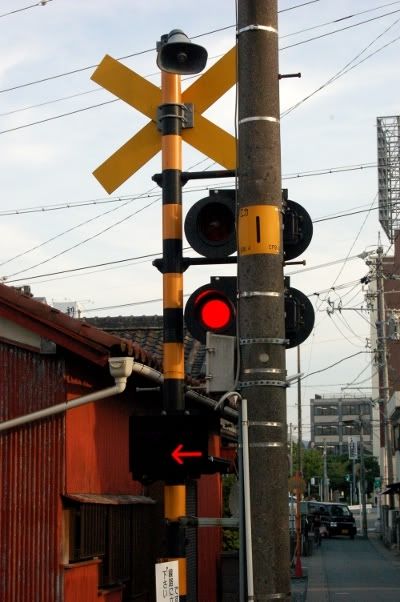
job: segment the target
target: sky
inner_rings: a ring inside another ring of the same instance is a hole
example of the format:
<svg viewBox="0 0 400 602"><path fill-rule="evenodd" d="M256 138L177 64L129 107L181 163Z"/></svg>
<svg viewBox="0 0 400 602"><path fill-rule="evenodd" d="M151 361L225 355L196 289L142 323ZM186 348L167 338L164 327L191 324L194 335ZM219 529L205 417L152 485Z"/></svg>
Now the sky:
<svg viewBox="0 0 400 602"><path fill-rule="evenodd" d="M108 93L89 78L106 53L157 85L161 84L154 46L162 35L177 27L208 50L209 67L235 44L235 3L231 0L205 0L201 3L121 0L49 0L45 3L22 0L0 0L1 57L0 72L0 241L0 278L11 285L30 285L34 295L47 298L47 302L79 301L85 316L161 314L161 276L146 256L161 252L161 214L160 191L150 177L162 169L159 153L110 196L91 173L145 124L148 118ZM289 189L289 198L304 206L314 221L314 237L303 256L306 266L286 266L292 285L311 297L316 313L315 330L301 347L303 429L306 437L309 426L309 399L315 395L377 395L371 387L370 323L360 279L369 271L363 259L356 256L375 250L380 236L385 251L391 253L388 239L380 229L377 213L376 116L399 115L400 2L373 0L282 0L279 4L280 74L301 72L301 78L280 80L282 186ZM230 90L207 111L206 116L230 133L235 132L235 89ZM206 283L211 275L234 274L233 266L191 268L184 274L185 295ZM184 214L209 189L227 181L206 180L187 184L183 201ZM219 169L210 159L184 144L183 169ZM297 387L288 389L288 422L297 423ZM297 374L297 349L287 352L287 374ZM72 269L142 257L102 267L71 271ZM352 211L356 214L332 218Z"/></svg>

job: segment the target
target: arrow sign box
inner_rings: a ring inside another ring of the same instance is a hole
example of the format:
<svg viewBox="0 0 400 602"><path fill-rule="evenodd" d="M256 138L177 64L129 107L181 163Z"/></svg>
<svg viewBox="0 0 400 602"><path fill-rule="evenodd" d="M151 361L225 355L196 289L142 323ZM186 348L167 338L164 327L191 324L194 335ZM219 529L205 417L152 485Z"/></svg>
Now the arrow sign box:
<svg viewBox="0 0 400 602"><path fill-rule="evenodd" d="M213 416L177 414L168 414L153 416L131 416L130 421L130 469L134 479L144 483L160 480L171 482L182 482L188 478L198 478L202 474L210 472L208 448L209 432L218 432L218 422Z"/></svg>

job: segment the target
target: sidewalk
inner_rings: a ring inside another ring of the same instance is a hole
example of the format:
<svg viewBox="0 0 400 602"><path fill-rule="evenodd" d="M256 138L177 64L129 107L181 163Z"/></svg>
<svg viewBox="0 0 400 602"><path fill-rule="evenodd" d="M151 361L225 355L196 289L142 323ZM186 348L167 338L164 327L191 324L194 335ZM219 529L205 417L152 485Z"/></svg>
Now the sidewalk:
<svg viewBox="0 0 400 602"><path fill-rule="evenodd" d="M307 602L329 602L329 596L328 585L326 579L326 573L324 565L323 544L319 547L313 549L312 555L304 558L303 560L303 564L308 576L306 598Z"/></svg>

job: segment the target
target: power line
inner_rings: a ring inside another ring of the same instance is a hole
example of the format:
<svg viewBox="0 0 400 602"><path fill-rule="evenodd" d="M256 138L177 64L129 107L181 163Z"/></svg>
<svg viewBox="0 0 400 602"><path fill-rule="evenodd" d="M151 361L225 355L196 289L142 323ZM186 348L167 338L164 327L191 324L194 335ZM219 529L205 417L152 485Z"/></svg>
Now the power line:
<svg viewBox="0 0 400 602"><path fill-rule="evenodd" d="M315 374L317 374L325 371L330 369L347 360L357 356L361 354L368 353L373 353L369 351L360 351L348 356L344 357L330 365L326 367L307 374L300 378L299 380L303 380Z"/></svg>
<svg viewBox="0 0 400 602"><path fill-rule="evenodd" d="M120 101L120 99L113 99L108 101L85 107L68 112L18 126L0 131L0 135L16 131L37 125L40 125L52 121L104 106ZM340 32L390 15L395 13L400 12L400 9L394 11L336 30L283 47L279 50L285 50L296 46L314 41L327 36L333 35ZM0 94L31 85L44 82L49 80L84 71L97 66L92 64L91 66L78 69L46 78L23 84L9 88L0 90ZM149 52L155 49L149 49L118 58L117 60L121 60ZM228 26L197 36L191 38L199 37L227 29L233 26ZM369 56L371 56L399 39L397 38ZM366 57L366 59L371 57Z"/></svg>
<svg viewBox="0 0 400 602"><path fill-rule="evenodd" d="M154 196L155 195L144 193L139 193L136 195L124 195L116 197L102 197L95 199L91 199L84 201L74 201L44 205L40 205L24 208L0 210L0 217L4 216L21 215L32 213L44 213L48 211L53 211L95 205L99 205L111 203L120 203L128 199L133 200L146 197ZM304 177L308 177L333 174L376 167L378 163L366 163L356 166L353 165L330 168L320 169L312 171L298 172L296 175L292 174L282 176L282 180L297 179ZM206 191L212 188L221 188L231 186L223 181L207 186L186 187L183 191L184 194L188 193ZM370 209L365 209L358 211L350 211L340 214L336 214L332 217L328 216L319 219L313 220L314 223L361 213ZM352 209L358 209L357 206Z"/></svg>
<svg viewBox="0 0 400 602"><path fill-rule="evenodd" d="M0 117L8 116L20 112L53 104L90 94L104 91L100 89L93 89L77 93L39 103L2 113L0 113ZM370 12L372 12L385 7L400 3L400 0L397 0L388 4L381 5L377 7L342 17L337 18L337 19L304 29L281 36L281 39L289 37L315 29L319 28L361 15ZM285 12L304 5L300 5L286 9L278 12ZM143 76L147 78L158 75L158 72ZM227 27L229 28L233 27L233 25ZM219 57L211 57L215 59ZM320 0L313 0L314 2ZM309 2L304 4L309 4Z"/></svg>
<svg viewBox="0 0 400 602"><path fill-rule="evenodd" d="M49 81L78 73L92 69L98 66L98 63L88 66L49 76L0 90L0 94L12 91L18 89ZM213 30L190 36L191 39L195 39L235 28L237 24L233 24L225 26ZM155 51L155 47L139 51L117 58L117 60L123 60L151 52ZM321 0L309 0L309 1L299 5L295 5L279 11L279 13L286 12L320 1ZM0 16L6 16L15 12L19 12L36 6L43 5L54 0L43 0L36 4L17 10L11 12Z"/></svg>
<svg viewBox="0 0 400 602"><path fill-rule="evenodd" d="M351 25L346 26L342 28L338 29L310 38L292 44L287 46L285 46L279 49L281 51L288 49L326 37L357 27L364 24L369 23L393 14L400 12L400 9L386 13Z"/></svg>
<svg viewBox="0 0 400 602"><path fill-rule="evenodd" d="M310 0L306 2L299 5L292 6L285 9L278 10L278 13L282 13L286 12L303 7L309 5L309 4L313 4L320 1L321 0Z"/></svg>
<svg viewBox="0 0 400 602"><path fill-rule="evenodd" d="M35 80L7 88L0 89L0 94L31 86L53 80L83 72L97 67L98 63L75 69L50 76L45 77ZM229 25L196 35L190 37L193 39L221 32L235 27L235 25ZM123 60L156 51L154 47L118 57L116 60Z"/></svg>
<svg viewBox="0 0 400 602"><path fill-rule="evenodd" d="M24 7L10 11L6 13L0 14L0 18L6 17L11 15L25 11L32 8L40 6L44 6L50 2L54 1L52 0L41 0L35 4Z"/></svg>
<svg viewBox="0 0 400 602"><path fill-rule="evenodd" d="M400 38L396 38L387 44L376 50L357 63L352 65L357 59L381 37L387 33L394 25L398 23L399 19L396 19L394 22L376 37L343 67L323 84L316 89L301 100L296 103L282 113L281 117L285 117L317 93L325 88L350 71L364 62L399 39Z"/></svg>
<svg viewBox="0 0 400 602"><path fill-rule="evenodd" d="M134 212L112 224L98 232L61 251L50 257L35 264L17 271L9 275L3 277L3 280L7 280L12 277L45 264L54 259L59 257L72 250L88 242L110 230L114 227L126 221L152 205L160 199L158 198L157 198L146 205L140 208Z"/></svg>
<svg viewBox="0 0 400 602"><path fill-rule="evenodd" d="M130 261L155 258L160 256L160 253L151 253L149 254L117 260L95 264L83 266L42 274L37 275L29 277L28 279L31 280L43 277L58 275L80 271L84 270L113 265L129 262ZM26 278L19 278L8 281L11 283L26 281Z"/></svg>
<svg viewBox="0 0 400 602"><path fill-rule="evenodd" d="M400 0L396 0L396 1L377 6L373 8L361 11L348 15L326 22L313 26L294 32L280 36L280 40L285 38L290 37L311 31L329 25L344 21L345 20L353 18L357 16L378 10L385 7L395 5L400 3Z"/></svg>
<svg viewBox="0 0 400 602"><path fill-rule="evenodd" d="M76 248L108 231L118 225L126 221L154 204L160 200L161 196L158 194L154 200L114 223L108 226L102 230L68 248L61 251L51 257L41 261L33 265L3 277L3 281L7 280L12 277L44 264L62 255L71 250ZM5 265L11 261L39 248L52 241L88 223L96 220L118 210L122 207L132 202L130 199L121 205L104 212L64 231L52 237L46 241L27 250L1 263L0 265ZM208 160L207 158L201 160L192 166L191 169ZM157 188L157 185L156 185L143 194L147 195Z"/></svg>

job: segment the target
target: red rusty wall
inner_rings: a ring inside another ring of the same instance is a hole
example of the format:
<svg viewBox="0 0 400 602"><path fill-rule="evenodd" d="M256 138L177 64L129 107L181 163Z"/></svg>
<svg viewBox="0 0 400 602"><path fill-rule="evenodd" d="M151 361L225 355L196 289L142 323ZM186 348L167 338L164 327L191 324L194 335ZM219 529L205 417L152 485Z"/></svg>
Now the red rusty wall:
<svg viewBox="0 0 400 602"><path fill-rule="evenodd" d="M222 533L221 528L217 528L204 527L198 529L198 602L217 602L217 593L218 567L220 555L222 547ZM221 479L219 475L208 475L201 478L198 485L198 517L221 517L222 513L222 504Z"/></svg>
<svg viewBox="0 0 400 602"><path fill-rule="evenodd" d="M59 493L62 487L63 474L62 449L62 433L63 421L62 416L37 422L33 425L0 436L1 477L0 500L0 551L0 599L9 602L33 601L52 602L60 600L61 574L60 558L61 500Z"/></svg>
<svg viewBox="0 0 400 602"><path fill-rule="evenodd" d="M114 493L139 494L143 493L143 487L132 479L129 469L129 416L132 411L132 403L125 400L114 397L92 403L67 411L66 424L66 485L68 493Z"/></svg>
<svg viewBox="0 0 400 602"><path fill-rule="evenodd" d="M64 602L99 602L98 592L99 566L100 560L90 561L68 565L65 570L64 575Z"/></svg>
<svg viewBox="0 0 400 602"><path fill-rule="evenodd" d="M46 419L0 434L0 600L10 602L32 601L51 602L61 600L62 590L61 551L61 499L59 495L63 488L64 474L63 465L63 441L64 417L60 416ZM59 402L63 394L62 367L54 358L42 357L37 354L0 343L0 421L8 418Z"/></svg>
<svg viewBox="0 0 400 602"><path fill-rule="evenodd" d="M129 417L135 405L134 390L128 381L128 387L124 393L68 410L66 417L66 493L112 493L141 494L144 487L133 481L129 470ZM114 385L115 381L110 374L108 368L98 368L87 363L77 362L75 357L66 355L67 361L67 398L70 400Z"/></svg>
<svg viewBox="0 0 400 602"><path fill-rule="evenodd" d="M64 363L54 356L42 355L6 344L0 342L0 420L4 421L46 407L65 401Z"/></svg>

